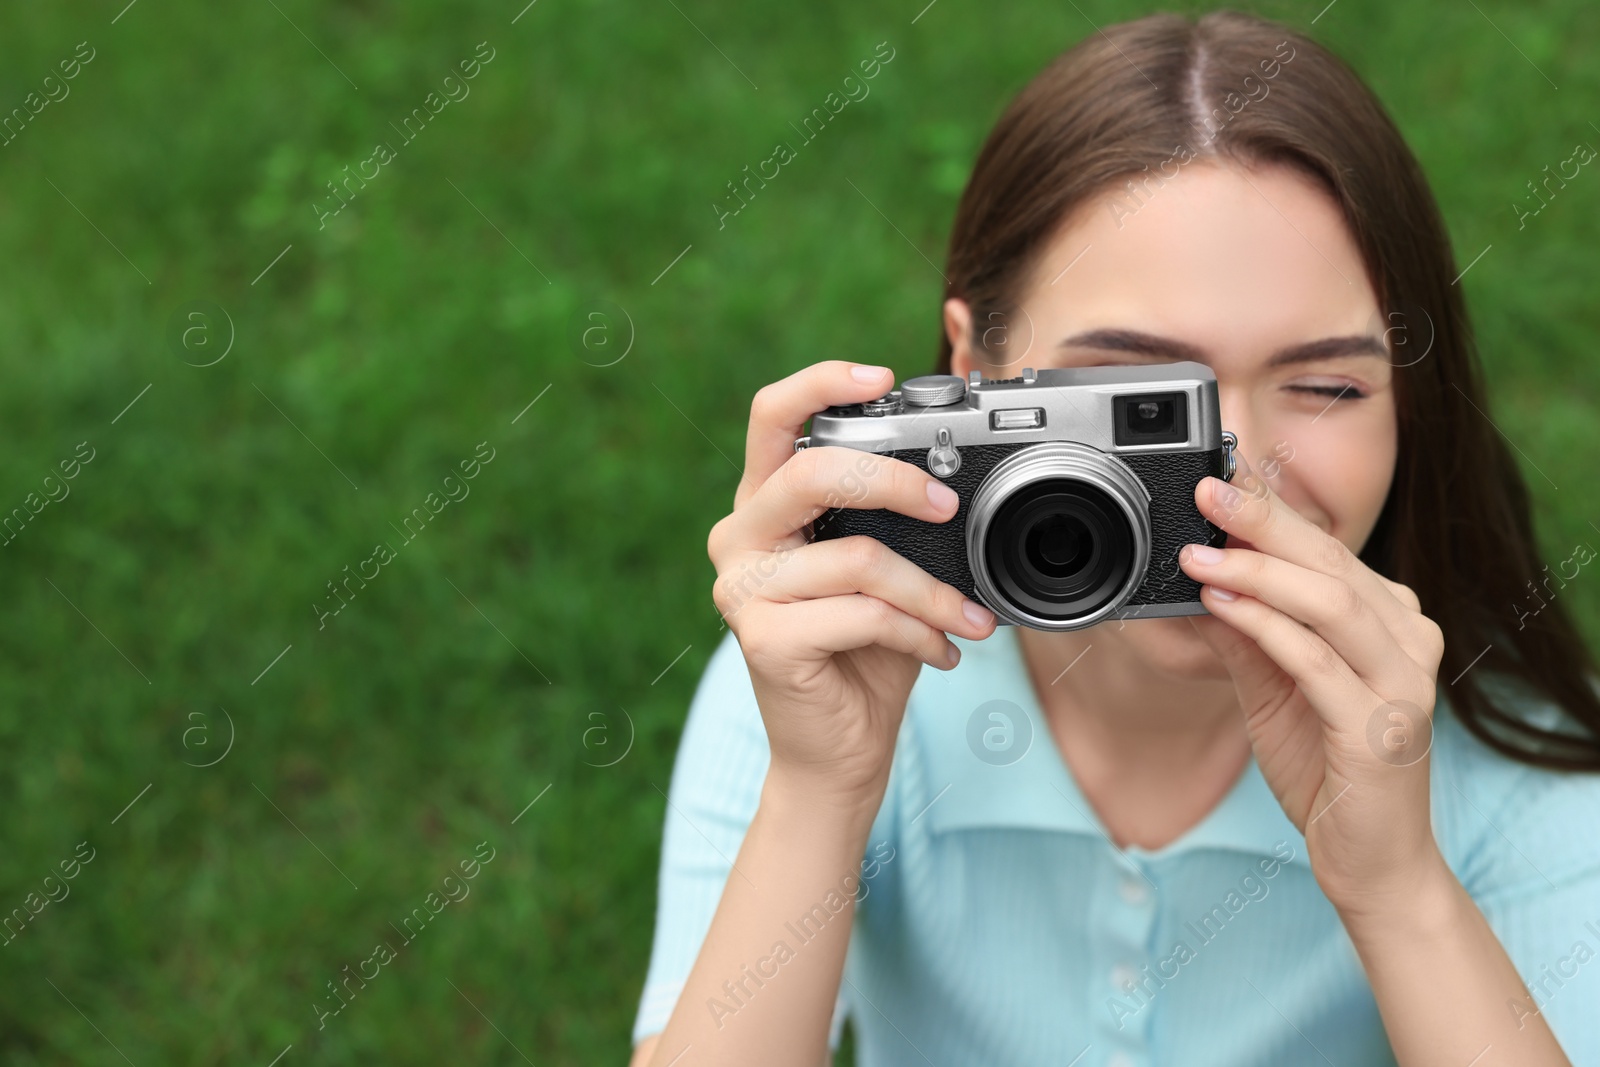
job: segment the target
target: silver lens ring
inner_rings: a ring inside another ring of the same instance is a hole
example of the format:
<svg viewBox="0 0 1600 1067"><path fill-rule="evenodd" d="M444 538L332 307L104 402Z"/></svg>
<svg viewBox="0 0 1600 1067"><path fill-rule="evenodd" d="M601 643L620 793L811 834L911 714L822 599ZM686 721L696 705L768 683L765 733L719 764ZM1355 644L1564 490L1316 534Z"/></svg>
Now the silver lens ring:
<svg viewBox="0 0 1600 1067"><path fill-rule="evenodd" d="M1089 627L1106 619L1123 606L1143 582L1148 569L1151 540L1148 492L1139 478L1115 456L1075 442L1045 442L1022 449L995 466L974 495L966 524L967 558L980 599L1006 621L1040 630L1067 631ZM1004 595L988 568L985 549L991 523L1003 504L1018 491L1037 482L1062 479L1078 481L1104 492L1121 512L1132 535L1132 563L1127 578L1104 604L1088 613L1068 619L1043 618L1026 611Z"/></svg>

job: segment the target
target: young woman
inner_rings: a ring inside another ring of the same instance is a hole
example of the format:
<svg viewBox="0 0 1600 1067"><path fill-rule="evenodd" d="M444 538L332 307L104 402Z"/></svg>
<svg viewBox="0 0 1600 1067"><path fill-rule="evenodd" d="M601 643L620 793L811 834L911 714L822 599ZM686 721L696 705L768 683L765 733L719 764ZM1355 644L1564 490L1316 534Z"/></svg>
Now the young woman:
<svg viewBox="0 0 1600 1067"><path fill-rule="evenodd" d="M1600 706L1591 661L1558 592L1595 553L1587 541L1557 561L1539 558L1519 470L1492 422L1444 226L1419 167L1379 103L1348 67L1300 34L1252 17L1220 12L1197 21L1162 15L1108 28L1058 58L1013 101L982 149L951 234L939 372L1011 378L1023 369L1200 360L1217 375L1223 427L1237 434L1241 464L1231 482L1203 479L1193 500L1228 540L1181 553L1209 615L1110 622L1067 633L1010 626L871 538L808 542L808 522L839 500L941 524L955 515L955 495L926 469L840 447L792 448L813 412L881 397L894 383L887 368L829 360L760 390L751 408L745 470L731 512L710 531L716 602L732 632L712 658L690 711L671 788L655 947L637 1023L635 1064L822 1065L848 1012L862 1065L1511 1065L1600 1064L1600 775Z"/></svg>

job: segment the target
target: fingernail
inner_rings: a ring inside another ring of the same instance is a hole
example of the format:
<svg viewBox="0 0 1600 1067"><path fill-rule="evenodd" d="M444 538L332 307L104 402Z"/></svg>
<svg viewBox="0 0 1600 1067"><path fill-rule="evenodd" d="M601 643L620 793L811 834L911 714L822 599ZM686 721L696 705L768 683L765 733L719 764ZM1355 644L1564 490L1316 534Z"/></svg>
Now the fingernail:
<svg viewBox="0 0 1600 1067"><path fill-rule="evenodd" d="M1238 506L1241 498L1237 489L1225 482L1218 480L1217 485L1214 491L1216 499L1219 505L1230 510Z"/></svg>
<svg viewBox="0 0 1600 1067"><path fill-rule="evenodd" d="M953 668L958 665L961 657L960 650L951 642L948 647L947 659L950 667Z"/></svg>
<svg viewBox="0 0 1600 1067"><path fill-rule="evenodd" d="M973 625L980 628L987 627L994 619L994 614L984 607L970 600L964 600L962 607L963 615Z"/></svg>
<svg viewBox="0 0 1600 1067"><path fill-rule="evenodd" d="M1219 600L1230 602L1238 599L1238 593L1215 586L1207 586L1212 595Z"/></svg>
<svg viewBox="0 0 1600 1067"><path fill-rule="evenodd" d="M1220 563L1225 557L1225 553L1221 550L1210 546L1199 544L1190 544L1184 550L1183 555L1184 561L1197 563L1203 565L1210 565Z"/></svg>
<svg viewBox="0 0 1600 1067"><path fill-rule="evenodd" d="M864 365L852 366L851 373L855 379L864 383L878 381L888 372L888 368L882 366Z"/></svg>
<svg viewBox="0 0 1600 1067"><path fill-rule="evenodd" d="M941 482L931 479L927 484L927 494L928 498L935 508L942 512L952 510L958 505L959 499L958 494L952 489Z"/></svg>

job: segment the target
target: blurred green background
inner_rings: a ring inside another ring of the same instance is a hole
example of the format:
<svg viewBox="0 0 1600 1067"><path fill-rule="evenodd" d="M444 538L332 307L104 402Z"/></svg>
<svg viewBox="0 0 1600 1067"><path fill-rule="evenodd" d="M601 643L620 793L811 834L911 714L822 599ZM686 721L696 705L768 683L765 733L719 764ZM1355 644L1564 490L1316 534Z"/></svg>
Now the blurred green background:
<svg viewBox="0 0 1600 1067"><path fill-rule="evenodd" d="M704 537L731 502L751 394L818 358L850 357L922 372L935 354L942 245L975 150L1007 99L1054 54L1100 26L1156 9L1145 4L898 2L722 6L698 0L383 3L270 0L218 7L112 3L11 7L0 35L0 111L67 88L0 146L1 509L44 500L47 476L85 441L95 457L4 546L0 561L0 914L42 899L45 879L85 841L95 857L0 950L0 1063L11 1064L492 1063L621 1064L647 961L661 825L675 742L695 680L720 636ZM1466 278L1501 427L1525 454L1550 559L1595 536L1599 177L1589 168L1521 231L1512 204L1582 141L1600 148L1600 9L1585 0L1435 4L1250 4L1329 43L1353 62L1389 105L1436 185L1463 265L1492 245ZM712 206L882 41L896 53L854 103L722 229ZM495 857L410 945L395 927L485 841ZM495 458L408 543L396 530L483 441ZM466 59L494 56L409 144L395 128ZM397 153L334 219L328 187L383 140ZM399 952L336 1018L328 986L388 940ZM328 584L362 568L380 541L397 552L336 616ZM1565 591L1591 635L1600 633L1600 585ZM57 64L93 52L64 84Z"/></svg>

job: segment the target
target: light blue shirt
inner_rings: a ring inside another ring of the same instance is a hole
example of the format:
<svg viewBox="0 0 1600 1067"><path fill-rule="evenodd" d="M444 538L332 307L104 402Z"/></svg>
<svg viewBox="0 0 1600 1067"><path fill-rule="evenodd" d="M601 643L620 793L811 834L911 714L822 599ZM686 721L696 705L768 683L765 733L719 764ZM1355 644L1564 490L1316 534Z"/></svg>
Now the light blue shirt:
<svg viewBox="0 0 1600 1067"><path fill-rule="evenodd" d="M1372 992L1351 942L1310 870L1304 839L1287 819L1253 760L1225 798L1199 823L1163 849L1115 848L1062 760L1042 717L1012 626L981 642L954 638L964 657L953 672L923 669L909 699L885 799L869 836L832 1041L849 1013L862 1067L893 1065L1279 1067L1302 1064L1359 1067L1394 1063ZM1431 759L1433 827L1449 865L1486 916L1532 993L1520 1011L1541 1010L1574 1065L1600 1065L1600 775L1566 775L1510 761L1473 738L1448 711L1446 692L1436 713ZM759 798L770 752L742 654L731 632L711 657L690 709L669 792L653 952L633 1032L635 1040L663 1029L693 964ZM695 1008L736 1025L738 993Z"/></svg>

